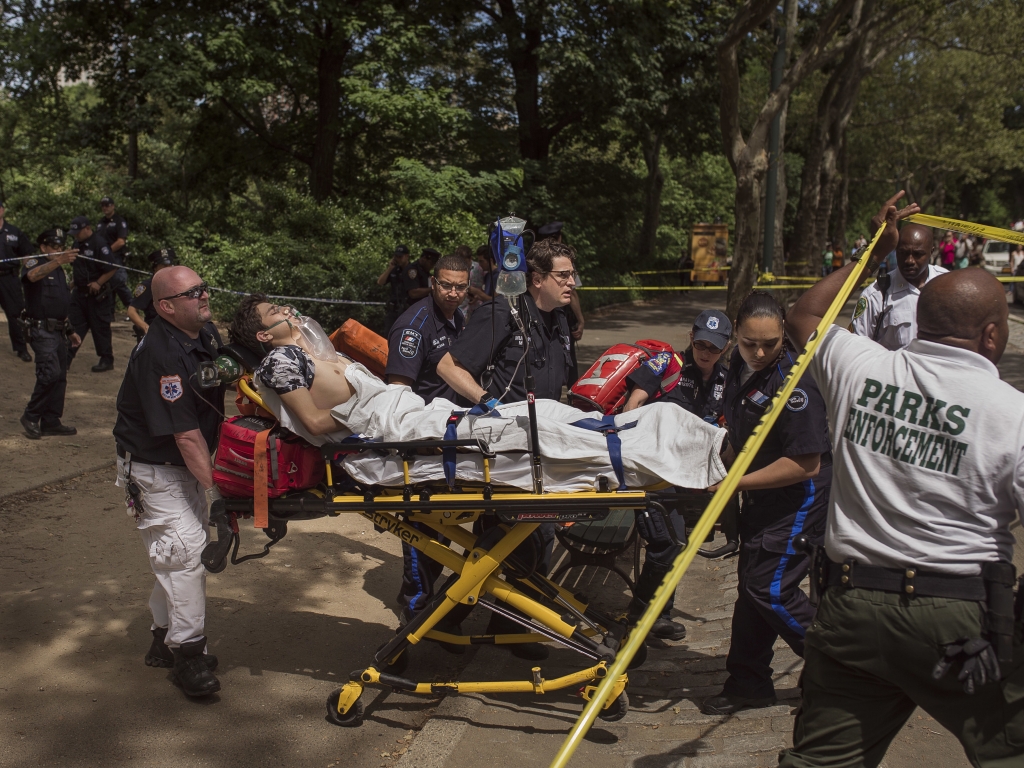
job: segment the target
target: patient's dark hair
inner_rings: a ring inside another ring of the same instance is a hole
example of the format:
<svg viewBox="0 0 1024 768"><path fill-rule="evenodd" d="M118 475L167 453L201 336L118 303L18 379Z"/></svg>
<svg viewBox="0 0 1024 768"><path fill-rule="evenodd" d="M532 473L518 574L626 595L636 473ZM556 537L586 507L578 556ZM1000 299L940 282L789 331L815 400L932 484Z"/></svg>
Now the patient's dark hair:
<svg viewBox="0 0 1024 768"><path fill-rule="evenodd" d="M552 271L554 257L566 257L575 263L576 251L571 245L557 242L553 239L546 239L537 242L531 247L527 256L528 271L546 274Z"/></svg>
<svg viewBox="0 0 1024 768"><path fill-rule="evenodd" d="M258 310L259 304L269 302L268 296L259 293L246 296L240 302L229 328L229 337L232 343L241 344L261 356L266 352L256 335L259 331L264 330L263 322Z"/></svg>
<svg viewBox="0 0 1024 768"><path fill-rule="evenodd" d="M435 263L433 271L434 277L442 270L469 273L470 269L469 262L465 259L458 255L445 255Z"/></svg>
<svg viewBox="0 0 1024 768"><path fill-rule="evenodd" d="M771 294L765 291L754 290L745 298L738 311L734 327L740 327L746 320L754 318L773 318L779 323L780 327L784 327L785 317L785 310Z"/></svg>

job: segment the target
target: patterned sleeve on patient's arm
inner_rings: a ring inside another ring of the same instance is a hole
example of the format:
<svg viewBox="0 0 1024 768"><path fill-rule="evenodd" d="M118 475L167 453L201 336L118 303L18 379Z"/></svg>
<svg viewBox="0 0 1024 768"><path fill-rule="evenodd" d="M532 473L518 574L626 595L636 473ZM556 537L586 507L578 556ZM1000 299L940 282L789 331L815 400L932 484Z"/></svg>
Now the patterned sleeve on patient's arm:
<svg viewBox="0 0 1024 768"><path fill-rule="evenodd" d="M281 395L303 388L310 389L313 382L315 371L314 363L304 351L295 345L273 348L254 373L261 383Z"/></svg>

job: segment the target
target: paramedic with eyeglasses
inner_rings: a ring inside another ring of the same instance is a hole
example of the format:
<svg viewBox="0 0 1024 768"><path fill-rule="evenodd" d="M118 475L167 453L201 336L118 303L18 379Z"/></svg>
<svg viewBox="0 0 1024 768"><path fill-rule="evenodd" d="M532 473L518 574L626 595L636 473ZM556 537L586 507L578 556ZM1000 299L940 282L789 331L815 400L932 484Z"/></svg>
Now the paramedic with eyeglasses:
<svg viewBox="0 0 1024 768"><path fill-rule="evenodd" d="M149 600L153 639L144 661L148 666L171 668L173 679L189 697L204 697L221 690L215 674L217 658L207 654L205 572L200 556L209 539L208 527L210 506L221 496L214 483L211 458L223 417L224 387L199 390L198 373L200 362L215 360L222 341L211 319L208 287L195 272L185 266L172 266L158 271L150 285L158 315L131 354L117 400L117 420L113 431L117 450L117 485L125 489L129 515L136 520L156 581Z"/></svg>
<svg viewBox="0 0 1024 768"><path fill-rule="evenodd" d="M465 320L460 305L469 290L469 263L453 254L439 259L430 280L430 295L417 301L398 318L389 334L386 373L388 383L408 386L428 404L438 397L455 403L457 395L447 382L438 375L437 366L463 331ZM431 601L434 595L434 584L442 571L442 565L403 542L403 578L398 600L403 609L403 620L408 621ZM464 646L443 644L446 650L462 654ZM434 538L438 538L432 529L412 524Z"/></svg>

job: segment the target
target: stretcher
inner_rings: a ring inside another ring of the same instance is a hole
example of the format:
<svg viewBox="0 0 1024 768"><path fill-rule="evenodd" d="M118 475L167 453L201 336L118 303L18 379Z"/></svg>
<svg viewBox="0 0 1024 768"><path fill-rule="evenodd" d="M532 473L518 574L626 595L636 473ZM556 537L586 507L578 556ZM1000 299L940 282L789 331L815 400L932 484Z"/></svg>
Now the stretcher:
<svg viewBox="0 0 1024 768"><path fill-rule="evenodd" d="M543 554L530 535L542 524L601 520L616 510L635 510L664 516L679 499L673 490L618 490L605 484L595 490L569 493L533 493L492 483L489 469L495 458L476 440L426 440L404 443L327 443L319 448L326 467L323 484L273 499L220 499L212 506L210 523L218 534L203 553L203 563L211 573L265 555L286 536L289 522L346 514L362 514L378 532L389 533L449 569L453 574L439 587L433 600L375 653L366 666L352 673L347 683L327 697L327 720L338 726L360 726L365 713L360 697L367 686L383 686L415 694L464 693L545 693L572 688L588 702L632 630L624 617L612 617L592 608L586 595L572 593L537 570ZM578 653L587 661L584 669L552 679L545 679L538 665L522 680L490 682L418 682L404 677L411 648L425 639L458 645L556 643ZM410 480L409 467L417 453L469 448L483 453L483 482L419 483ZM405 481L398 487L360 484L342 471L343 458L367 451L400 457ZM458 605L482 608L516 623L522 631L506 634L458 635L438 630L438 623ZM261 552L239 556L239 520L250 516L269 539ZM627 674L621 674L600 716L609 721L621 719L628 712ZM264 404L245 377L236 386L252 404ZM643 664L647 650L636 655L629 668ZM447 544L429 536L426 529L441 535Z"/></svg>

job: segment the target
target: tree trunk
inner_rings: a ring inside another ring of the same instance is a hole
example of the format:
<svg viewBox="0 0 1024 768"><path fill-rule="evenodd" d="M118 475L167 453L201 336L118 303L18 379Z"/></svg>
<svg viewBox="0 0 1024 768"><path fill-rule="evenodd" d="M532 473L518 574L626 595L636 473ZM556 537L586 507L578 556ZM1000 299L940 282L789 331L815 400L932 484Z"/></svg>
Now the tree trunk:
<svg viewBox="0 0 1024 768"><path fill-rule="evenodd" d="M741 304L754 285L757 271L757 248L761 226L760 203L768 159L763 146L760 152L743 158L736 168L735 231L735 241L728 285L727 314L734 319Z"/></svg>
<svg viewBox="0 0 1024 768"><path fill-rule="evenodd" d="M318 89L317 94L317 122L310 168L310 191L316 202L322 202L332 195L334 184L335 159L340 137L339 113L341 102L341 90L340 81L348 48L347 44L339 48L332 44L332 28L328 23L325 38L325 47L320 51L317 66Z"/></svg>
<svg viewBox="0 0 1024 768"><path fill-rule="evenodd" d="M656 134L648 129L645 133L642 149L647 170L647 175L644 188L644 214L638 250L638 260L641 265L650 265L656 254L657 233L660 221L660 212L661 198L664 185L664 177L660 164L660 157L663 140L661 134Z"/></svg>
<svg viewBox="0 0 1024 768"><path fill-rule="evenodd" d="M848 221L849 199L849 177L848 168L849 164L847 143L844 137L840 154L840 172L838 205L832 239L834 245L840 248L845 258L849 258L850 253L846 235Z"/></svg>
<svg viewBox="0 0 1024 768"><path fill-rule="evenodd" d="M138 130L134 125L129 129L127 141L127 173L130 180L135 181L138 176L138 164L139 160L138 151Z"/></svg>

